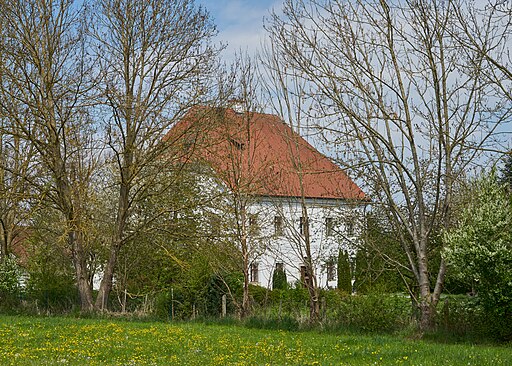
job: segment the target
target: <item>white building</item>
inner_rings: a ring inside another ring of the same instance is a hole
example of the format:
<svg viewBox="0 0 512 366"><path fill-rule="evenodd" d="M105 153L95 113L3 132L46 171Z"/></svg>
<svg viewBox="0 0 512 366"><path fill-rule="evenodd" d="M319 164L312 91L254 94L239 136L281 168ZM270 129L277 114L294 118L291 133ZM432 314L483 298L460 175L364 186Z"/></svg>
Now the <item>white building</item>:
<svg viewBox="0 0 512 366"><path fill-rule="evenodd" d="M252 283L271 288L273 271L284 268L288 282L293 284L307 276L305 262L307 257L306 232L309 232L309 250L318 287L329 288L336 287L337 281L336 271L337 257L340 249L355 255L358 234L361 230L362 215L366 200L364 193L341 169L297 134L277 116L251 112L238 112L232 109L197 107L190 110L182 121L165 138L182 141L183 150L190 151L190 158L208 165L215 174L222 189L230 195L237 226L238 238L242 240L250 271L250 279Z"/></svg>
<svg viewBox="0 0 512 366"><path fill-rule="evenodd" d="M272 276L275 269L283 269L287 275L287 279L290 284L294 284L298 281L304 281L306 268L304 260L306 256L304 232L305 221L303 217L302 201L294 197L259 197L259 202L255 202L250 208L250 212L258 217L259 236L250 239L262 242L262 251L255 254L252 259L251 266L251 282L265 287L272 288ZM362 215L362 206L355 206L342 200L306 198L305 203L309 220L309 224L311 255L318 286L322 288L335 288L337 284L337 259L340 249L347 252L352 256L355 256Z"/></svg>

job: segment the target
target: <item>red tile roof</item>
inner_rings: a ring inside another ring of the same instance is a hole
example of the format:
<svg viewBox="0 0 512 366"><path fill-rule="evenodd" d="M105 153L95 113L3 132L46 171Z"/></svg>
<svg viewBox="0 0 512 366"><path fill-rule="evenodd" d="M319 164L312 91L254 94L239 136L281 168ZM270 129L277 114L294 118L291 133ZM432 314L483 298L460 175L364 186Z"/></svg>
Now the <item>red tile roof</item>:
<svg viewBox="0 0 512 366"><path fill-rule="evenodd" d="M240 190L246 193L264 196L317 198L330 199L365 200L365 193L348 177L346 173L297 134L277 116L252 112L238 113L231 109L203 107L194 107L185 116L166 136L165 140L172 141L189 152L192 160L200 160L210 165L223 181L233 190Z"/></svg>

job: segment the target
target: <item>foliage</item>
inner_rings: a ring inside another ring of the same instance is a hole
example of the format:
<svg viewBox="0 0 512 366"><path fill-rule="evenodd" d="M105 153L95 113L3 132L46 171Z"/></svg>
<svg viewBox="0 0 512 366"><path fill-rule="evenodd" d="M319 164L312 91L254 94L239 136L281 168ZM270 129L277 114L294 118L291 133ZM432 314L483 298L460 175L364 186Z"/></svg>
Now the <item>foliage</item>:
<svg viewBox="0 0 512 366"><path fill-rule="evenodd" d="M488 315L482 306L479 297L475 296L457 295L451 295L444 298L437 314L437 333L427 335L429 338L438 339L445 341L461 341L479 342L492 340L493 341L501 341L495 332L497 328L492 319Z"/></svg>
<svg viewBox="0 0 512 366"><path fill-rule="evenodd" d="M286 273L284 269L285 268L276 268L273 273L272 280L272 289L279 289L283 290L288 288L288 285Z"/></svg>
<svg viewBox="0 0 512 366"><path fill-rule="evenodd" d="M483 176L473 183L468 192L469 197L467 205L461 214L457 227L445 233L444 239L447 247L444 253L446 259L455 276L472 282L483 307L490 318L490 321L501 325L495 330L505 339L512 339L512 208L511 199L503 185L497 181L494 171L489 175Z"/></svg>
<svg viewBox="0 0 512 366"><path fill-rule="evenodd" d="M405 291L403 277L407 278L410 272L402 270L407 266L405 256L400 246L399 239L394 236L394 232L390 229L390 225L386 219L384 213L378 210L375 210L366 216L366 226L362 238L362 245L357 252L355 260L355 281L354 285L356 293L389 293Z"/></svg>
<svg viewBox="0 0 512 366"><path fill-rule="evenodd" d="M18 264L16 259L12 256L7 256L0 259L0 303L5 306L7 303L11 303L16 301L19 294L20 288L20 282L22 273L21 269Z"/></svg>
<svg viewBox="0 0 512 366"><path fill-rule="evenodd" d="M233 314L236 309L230 297L232 294L235 298L240 299L242 294L243 278L242 273L228 273L230 274L219 275L215 275L211 277L207 287L207 292L204 300L205 302L206 316L219 316L221 313L222 296L226 294L227 302L227 312Z"/></svg>
<svg viewBox="0 0 512 366"><path fill-rule="evenodd" d="M352 275L348 252L340 250L339 252L337 264L337 288L348 293L352 293Z"/></svg>
<svg viewBox="0 0 512 366"><path fill-rule="evenodd" d="M411 315L412 317L410 300L407 296L397 295L368 294L370 295L359 295L346 297L341 301L333 320L339 325L368 332L388 332L402 329L406 325L410 323Z"/></svg>
<svg viewBox="0 0 512 366"><path fill-rule="evenodd" d="M503 184L505 184L510 193L511 191L512 193L512 151L510 151L508 155L507 155L505 159L504 164L501 170L501 175L500 179Z"/></svg>
<svg viewBox="0 0 512 366"><path fill-rule="evenodd" d="M300 329L300 324L294 317L287 315L275 318L252 316L245 320L243 324L248 328L281 330L295 331Z"/></svg>
<svg viewBox="0 0 512 366"><path fill-rule="evenodd" d="M51 231L41 227L34 231L30 239L27 243L28 247L28 259L26 267L28 273L27 288L27 294L28 298L39 311L41 309L46 311L59 312L68 311L78 304L78 294L75 282L75 276L68 256L66 256L58 237Z"/></svg>

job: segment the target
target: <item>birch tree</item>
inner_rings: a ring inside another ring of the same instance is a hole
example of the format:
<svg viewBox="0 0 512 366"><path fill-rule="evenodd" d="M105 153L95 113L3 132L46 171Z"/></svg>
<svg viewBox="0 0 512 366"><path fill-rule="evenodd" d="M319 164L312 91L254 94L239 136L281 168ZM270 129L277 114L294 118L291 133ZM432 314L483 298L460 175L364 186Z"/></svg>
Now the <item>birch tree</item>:
<svg viewBox="0 0 512 366"><path fill-rule="evenodd" d="M286 142L287 149L286 153L291 160L292 174L297 176L299 184L299 206L301 221L298 228L295 222L286 222L289 239L292 244L292 250L300 258L304 260L305 273L304 284L308 291L309 298L310 320L313 323L318 321L320 316L319 287L314 262L311 240L310 213L307 206L304 191L304 174L308 163L301 161L299 150L299 141L302 125L308 116L303 114L304 104L307 103L305 88L307 88L306 82L296 73L292 70L283 66L284 54L270 42L260 58L264 66L261 70L263 74L262 80L266 81L265 88L272 108L278 115L283 117L285 122L290 128L292 133L283 137ZM283 209L279 205L287 202L276 202L278 212ZM284 213L281 217L285 217Z"/></svg>
<svg viewBox="0 0 512 366"><path fill-rule="evenodd" d="M281 64L283 69L301 75L308 83L307 95L311 98L305 112L322 120L319 126L328 140L336 145L344 161L355 170L367 186L362 188L371 195L374 202L384 206L407 259L407 269L415 280L415 286L410 288L410 293L420 310L420 325L423 330L433 326L434 312L442 291L446 269L444 261L433 269L430 251L435 228L452 225L452 198L456 182L482 159L481 151L491 148L500 127L510 120L510 103L504 103L502 93L490 84L484 74L485 60L461 45L453 35L465 20L457 17L458 1L319 1L287 0L282 15L272 14L266 25L273 45L286 56ZM502 59L507 48L502 42L494 57Z"/></svg>
<svg viewBox="0 0 512 366"><path fill-rule="evenodd" d="M258 199L257 191L261 184L261 165L265 166L265 162L255 162L255 157L258 146L258 136L254 136L255 130L250 127L257 108L257 81L253 62L248 55L238 54L232 71L231 92L227 95L233 95L236 99L230 105L239 116L234 117L227 114L222 117L221 128L223 132L221 138L225 141L227 165L219 175L228 186L229 191L226 198L228 202L227 208L232 216L235 228L233 238L240 252L242 263L243 282L242 301L239 307L240 317L244 318L250 314L249 284L256 279L251 279L251 267L257 260L258 252L262 250L258 239L260 226L265 219L261 212L257 212L255 203Z"/></svg>

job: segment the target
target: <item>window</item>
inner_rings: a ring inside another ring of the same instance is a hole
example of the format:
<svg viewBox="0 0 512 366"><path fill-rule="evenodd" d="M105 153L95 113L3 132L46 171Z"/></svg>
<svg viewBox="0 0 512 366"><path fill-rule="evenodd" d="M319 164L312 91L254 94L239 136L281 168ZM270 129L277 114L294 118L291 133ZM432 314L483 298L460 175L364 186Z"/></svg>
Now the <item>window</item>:
<svg viewBox="0 0 512 366"><path fill-rule="evenodd" d="M306 218L300 217L299 224L299 228L300 234L305 234L305 230L308 225L308 220Z"/></svg>
<svg viewBox="0 0 512 366"><path fill-rule="evenodd" d="M354 236L354 223L351 221L350 221L346 223L346 232L347 236Z"/></svg>
<svg viewBox="0 0 512 366"><path fill-rule="evenodd" d="M333 218L329 217L328 216L325 220L325 233L327 237L335 235L334 234L334 222Z"/></svg>
<svg viewBox="0 0 512 366"><path fill-rule="evenodd" d="M279 272L284 272L284 263L282 262L276 262L276 268L275 270Z"/></svg>
<svg viewBox="0 0 512 366"><path fill-rule="evenodd" d="M257 262L253 262L250 266L250 281L253 283L258 283L259 281L259 265Z"/></svg>
<svg viewBox="0 0 512 366"><path fill-rule="evenodd" d="M305 263L307 263L307 259L305 256L303 264L302 263L300 267L301 281L304 287L308 287L307 286L310 280L310 275L307 267Z"/></svg>
<svg viewBox="0 0 512 366"><path fill-rule="evenodd" d="M258 235L259 234L258 215L256 214L250 214L249 217L249 235L254 236Z"/></svg>
<svg viewBox="0 0 512 366"><path fill-rule="evenodd" d="M275 216L274 219L274 234L277 236L282 236L284 233L283 222L283 218L280 216Z"/></svg>
<svg viewBox="0 0 512 366"><path fill-rule="evenodd" d="M336 264L335 260L332 256L326 263L326 267L327 281L334 281L336 278L336 268L335 264Z"/></svg>

